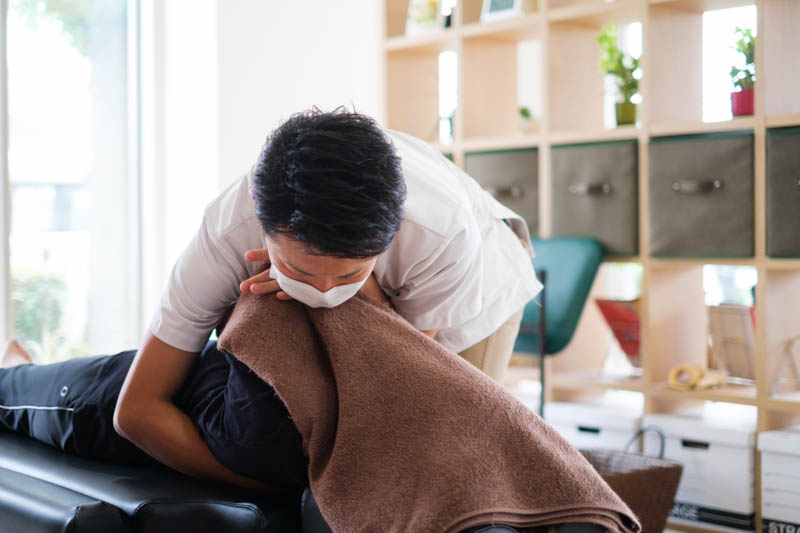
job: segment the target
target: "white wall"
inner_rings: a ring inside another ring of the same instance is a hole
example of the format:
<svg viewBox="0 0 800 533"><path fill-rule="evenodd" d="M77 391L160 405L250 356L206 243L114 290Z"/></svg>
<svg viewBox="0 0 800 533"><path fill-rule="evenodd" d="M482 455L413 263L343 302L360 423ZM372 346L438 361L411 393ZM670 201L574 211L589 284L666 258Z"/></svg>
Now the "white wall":
<svg viewBox="0 0 800 533"><path fill-rule="evenodd" d="M217 191L218 117L217 50L217 0L143 0L141 18L142 46L141 50L142 188L142 322L146 327L156 307L174 261L189 241L199 224L205 206Z"/></svg>
<svg viewBox="0 0 800 533"><path fill-rule="evenodd" d="M142 0L142 110L143 204L142 251L143 255L142 320L146 327L156 306L174 261L194 234L206 204L225 186L251 168L268 132L291 114L314 105L326 110L344 104L383 120L383 80L381 56L382 2L371 0L349 0L345 2L315 0Z"/></svg>
<svg viewBox="0 0 800 533"><path fill-rule="evenodd" d="M344 104L353 105L359 111L382 119L383 109L382 64L381 59L382 3L375 0L350 0L343 2L324 0L220 0L218 34L219 42L219 177L221 186L250 169L268 132L291 114L315 105L325 110Z"/></svg>

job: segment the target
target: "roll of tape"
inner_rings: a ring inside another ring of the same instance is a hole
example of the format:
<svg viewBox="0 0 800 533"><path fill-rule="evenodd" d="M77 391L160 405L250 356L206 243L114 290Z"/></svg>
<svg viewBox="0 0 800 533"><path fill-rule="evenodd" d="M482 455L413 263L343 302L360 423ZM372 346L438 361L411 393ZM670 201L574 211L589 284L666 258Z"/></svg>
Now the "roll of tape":
<svg viewBox="0 0 800 533"><path fill-rule="evenodd" d="M704 375L704 370L697 364L690 363L678 365L672 368L668 376L668 383L669 387L678 390L689 390L695 387Z"/></svg>
<svg viewBox="0 0 800 533"><path fill-rule="evenodd" d="M705 370L700 380L695 384L695 388L700 389L704 389L716 387L724 385L727 380L727 375L725 372L718 370Z"/></svg>

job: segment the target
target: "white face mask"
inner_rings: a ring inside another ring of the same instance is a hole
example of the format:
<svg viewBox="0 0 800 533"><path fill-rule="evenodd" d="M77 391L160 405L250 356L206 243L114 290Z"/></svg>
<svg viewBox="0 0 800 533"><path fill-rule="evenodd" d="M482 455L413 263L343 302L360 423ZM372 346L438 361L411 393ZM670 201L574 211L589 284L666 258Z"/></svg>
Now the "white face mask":
<svg viewBox="0 0 800 533"><path fill-rule="evenodd" d="M310 307L316 308L321 307L331 308L338 306L354 296L365 283L368 277L358 282L349 284L335 286L325 292L323 292L308 284L292 279L281 272L273 262L270 269L270 277L276 279L282 291L283 291L294 299Z"/></svg>

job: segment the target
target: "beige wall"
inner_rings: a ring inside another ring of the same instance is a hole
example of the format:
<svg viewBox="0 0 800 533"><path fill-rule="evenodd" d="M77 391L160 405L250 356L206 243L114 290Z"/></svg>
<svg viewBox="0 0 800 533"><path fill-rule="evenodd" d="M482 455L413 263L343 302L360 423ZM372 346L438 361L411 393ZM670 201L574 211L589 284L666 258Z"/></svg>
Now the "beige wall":
<svg viewBox="0 0 800 533"><path fill-rule="evenodd" d="M325 110L344 104L355 106L357 110L380 118L383 109L381 79L381 3L374 0L350 0L343 2L320 0L267 1L261 0L225 0L219 2L218 48L219 100L219 179L222 186L250 168L269 130L294 112L316 105Z"/></svg>

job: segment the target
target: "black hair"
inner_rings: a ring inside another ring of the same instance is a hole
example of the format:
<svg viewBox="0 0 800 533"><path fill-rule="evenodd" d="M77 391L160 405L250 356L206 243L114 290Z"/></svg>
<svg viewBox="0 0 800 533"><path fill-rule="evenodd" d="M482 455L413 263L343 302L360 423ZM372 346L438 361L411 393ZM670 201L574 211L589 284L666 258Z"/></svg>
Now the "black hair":
<svg viewBox="0 0 800 533"><path fill-rule="evenodd" d="M406 189L399 158L391 141L372 118L340 107L328 113L315 108L292 115L268 136L253 170L252 191L256 206L255 211L266 236L283 235L303 243L315 254L347 258L365 258L377 255L388 248L402 221Z"/></svg>

